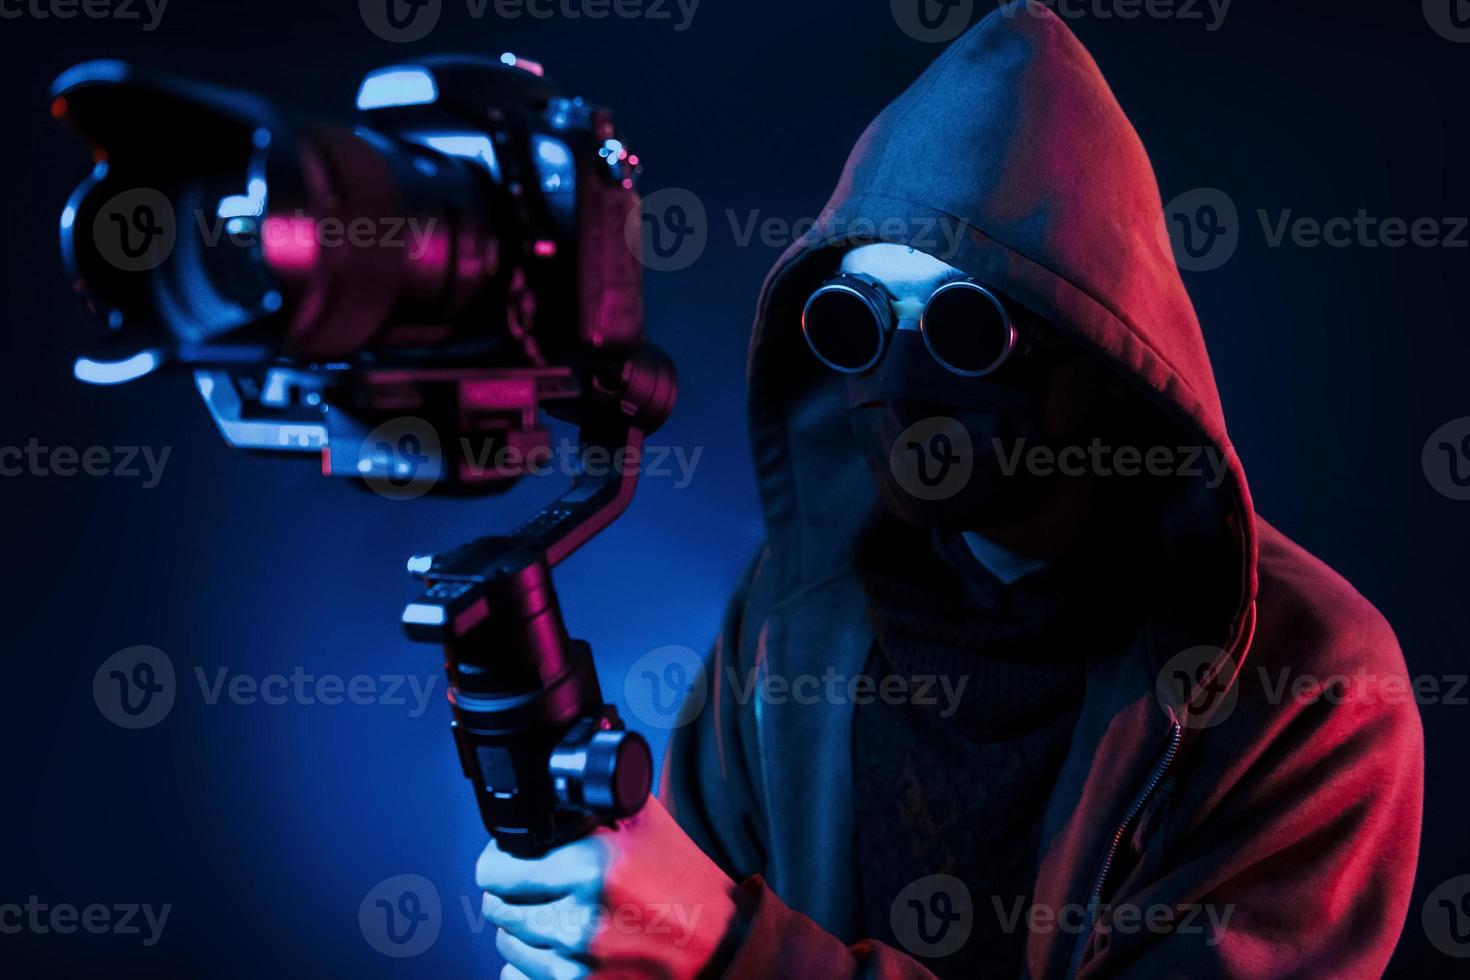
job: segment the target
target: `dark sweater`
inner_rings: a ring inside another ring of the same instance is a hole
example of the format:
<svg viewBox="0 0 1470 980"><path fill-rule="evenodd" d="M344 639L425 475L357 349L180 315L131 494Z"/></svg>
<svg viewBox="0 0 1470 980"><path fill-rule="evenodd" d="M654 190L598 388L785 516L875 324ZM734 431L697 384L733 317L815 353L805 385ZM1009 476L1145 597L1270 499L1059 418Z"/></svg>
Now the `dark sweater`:
<svg viewBox="0 0 1470 980"><path fill-rule="evenodd" d="M876 637L867 672L875 678L904 677L908 697L877 697L856 706L854 730L854 800L865 934L917 955L940 977L1019 977L1026 940L1025 919L1014 917L1029 905L1041 816L1064 758L1084 693L1084 659L1120 648L1137 621L1122 603L1118 556L1099 544L1005 586L978 563L959 536L927 535L882 516L859 543L858 564ZM960 903L969 897L968 939L958 944L966 928ZM953 919L948 934L939 917Z"/></svg>

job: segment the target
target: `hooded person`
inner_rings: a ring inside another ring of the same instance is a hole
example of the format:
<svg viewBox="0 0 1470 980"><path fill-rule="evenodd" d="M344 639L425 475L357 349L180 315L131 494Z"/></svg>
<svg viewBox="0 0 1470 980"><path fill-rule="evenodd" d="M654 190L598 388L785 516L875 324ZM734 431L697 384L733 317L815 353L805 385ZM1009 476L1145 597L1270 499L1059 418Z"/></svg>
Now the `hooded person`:
<svg viewBox="0 0 1470 980"><path fill-rule="evenodd" d="M510 977L652 970L668 975L791 976L1374 976L1382 973L1404 924L1416 860L1422 802L1422 731L1395 636L1380 614L1338 575L1259 518L1226 425L1198 321L1173 259L1155 178L1144 149L1086 50L1045 6L1003 6L959 39L864 131L819 222L776 263L761 292L749 362L749 418L768 538L741 583L706 666L709 700L674 732L656 800L636 819L528 863L486 849L478 873ZM875 365L834 373L803 337L803 312L824 283L885 285L861 265L886 249L947 269L931 283L976 283L1029 334L1051 339L990 378L932 371L919 332L891 325ZM701 910L690 931L536 926L528 909L659 906ZM1054 478L1062 450L1078 441L1144 457L1169 461L1167 474L1101 479L1093 456L1082 504ZM963 485L928 508L900 458L950 448L968 440ZM1040 561L1012 553L982 527L1069 527L1071 547ZM1108 388L1063 426L1035 386ZM1022 452L1029 442L1054 464L997 470L1007 440ZM897 677L902 697L880 694Z"/></svg>

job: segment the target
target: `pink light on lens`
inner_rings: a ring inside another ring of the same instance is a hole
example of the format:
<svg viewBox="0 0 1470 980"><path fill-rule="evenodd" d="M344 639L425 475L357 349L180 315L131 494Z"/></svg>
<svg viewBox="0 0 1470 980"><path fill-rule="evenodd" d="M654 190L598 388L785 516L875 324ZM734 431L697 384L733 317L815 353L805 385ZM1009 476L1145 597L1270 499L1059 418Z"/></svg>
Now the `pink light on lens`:
<svg viewBox="0 0 1470 980"><path fill-rule="evenodd" d="M315 221L310 217L300 215L290 216L273 215L266 217L262 224L262 250L267 264L275 270L288 273L299 273L309 271L315 267L318 255L318 239Z"/></svg>

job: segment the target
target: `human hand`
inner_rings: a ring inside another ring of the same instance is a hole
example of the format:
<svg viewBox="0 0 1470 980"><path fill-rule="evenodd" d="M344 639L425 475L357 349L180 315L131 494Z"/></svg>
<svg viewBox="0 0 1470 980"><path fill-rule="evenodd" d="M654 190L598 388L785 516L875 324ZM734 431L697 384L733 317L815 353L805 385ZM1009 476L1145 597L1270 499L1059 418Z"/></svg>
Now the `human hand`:
<svg viewBox="0 0 1470 980"><path fill-rule="evenodd" d="M481 914L498 926L496 946L508 963L501 980L566 980L597 975L693 978L714 961L729 955L749 914L749 897L697 847L656 798L651 797L636 816L531 860L505 854L492 839L477 862L476 883L485 890Z"/></svg>

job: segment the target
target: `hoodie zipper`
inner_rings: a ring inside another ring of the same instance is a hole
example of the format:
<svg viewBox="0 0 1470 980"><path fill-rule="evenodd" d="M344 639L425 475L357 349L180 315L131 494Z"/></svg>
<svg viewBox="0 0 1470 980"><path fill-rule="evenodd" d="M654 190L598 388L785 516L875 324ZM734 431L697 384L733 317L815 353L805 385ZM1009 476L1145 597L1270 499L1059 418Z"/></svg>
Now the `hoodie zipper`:
<svg viewBox="0 0 1470 980"><path fill-rule="evenodd" d="M1094 880L1089 896L1085 926L1075 942L1070 963L1066 975L1069 979L1075 977L1080 968L1083 953L1096 925L1097 913L1108 876L1116 859L1117 854L1130 826L1150 800L1176 756L1182 739L1182 724L1174 720L1168 747L1151 772L1145 784L1127 809L1122 821L1116 829Z"/></svg>

